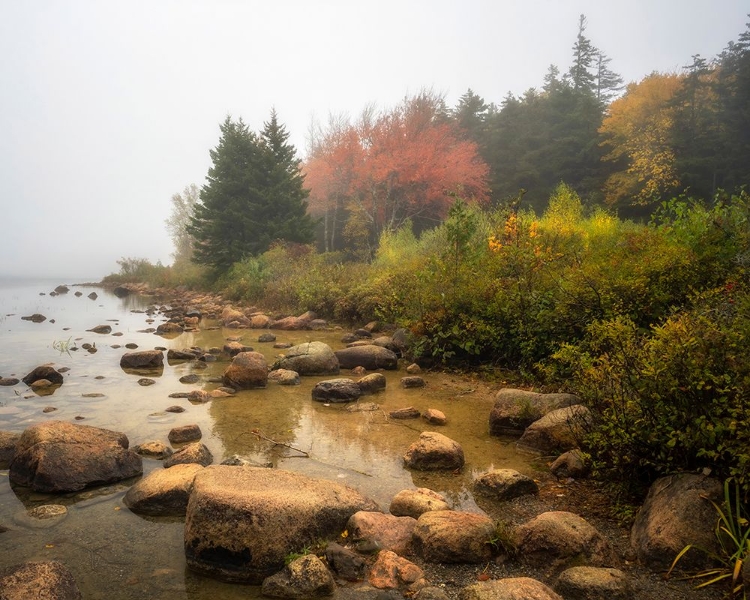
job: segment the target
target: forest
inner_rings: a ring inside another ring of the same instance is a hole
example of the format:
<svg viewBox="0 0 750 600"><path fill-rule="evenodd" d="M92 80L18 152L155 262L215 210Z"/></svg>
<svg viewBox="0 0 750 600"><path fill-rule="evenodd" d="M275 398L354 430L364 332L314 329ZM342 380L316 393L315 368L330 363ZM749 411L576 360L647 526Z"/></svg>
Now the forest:
<svg viewBox="0 0 750 600"><path fill-rule="evenodd" d="M659 476L679 471L707 469L750 492L750 362L746 353L750 336L750 107L750 25L713 60L694 56L680 73L656 73L626 85L610 67L611 60L587 38L585 17L581 17L568 70L551 65L540 87L492 104L469 90L450 108L439 94L425 90L388 109L367 108L355 119L335 116L311 129L305 159L299 158L275 112L258 135L240 120L225 119L204 186L191 185L172 197L172 215L166 225L175 243L174 263L166 268L141 259L123 259L111 280L146 281L154 286L211 288L231 300L258 304L275 311L312 311L341 323L362 323L376 319L411 331L413 357L429 367L458 368L527 386L572 391L585 400L593 415L582 443L597 474L639 495Z"/></svg>

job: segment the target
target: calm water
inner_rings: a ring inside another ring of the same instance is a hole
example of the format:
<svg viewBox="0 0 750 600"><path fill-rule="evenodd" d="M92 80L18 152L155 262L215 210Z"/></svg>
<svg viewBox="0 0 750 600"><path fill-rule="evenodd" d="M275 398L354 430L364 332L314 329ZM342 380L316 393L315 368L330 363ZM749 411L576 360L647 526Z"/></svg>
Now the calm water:
<svg viewBox="0 0 750 600"><path fill-rule="evenodd" d="M40 421L61 419L125 432L132 446L152 439L168 443L167 434L173 427L197 422L216 461L237 454L281 468L346 483L376 500L386 512L392 497L403 488L428 487L444 494L455 509L478 510L470 490L473 477L490 469L510 467L534 476L535 468L527 456L516 453L511 443L488 436L488 418L493 398L480 384L426 373L427 388L404 390L398 385L404 371L386 372L387 390L375 396L364 396L360 404L377 402L379 410L352 412L344 405L325 406L310 399L314 383L330 377L303 378L301 386L279 386L271 381L265 390L252 390L201 405L168 397L170 393L202 388L210 391L219 385L207 380L221 375L228 362L209 363L204 369L195 363L168 364L148 388L137 384L142 375L126 374L118 365L127 343L136 343L140 349L222 346L228 336L242 335L244 343L264 353L270 363L280 351L257 341L260 330L207 330L216 323L202 322L202 331L167 339L141 331L166 320L157 313L152 324L143 311L156 300L145 296L119 299L102 288L72 285L67 295L48 295L61 281L0 281L0 376L21 378L39 364L51 363L57 368L67 367L64 384L51 395L39 396L22 384L0 388L0 429L19 432ZM0 524L10 529L0 535L0 567L26 560L63 560L73 572L85 598L114 600L131 598L178 599L241 598L258 597L258 588L222 584L187 571L183 551L183 528L181 519L144 518L131 513L121 502L128 483L62 496L43 495L10 486L7 471L0 471ZM461 474L425 474L404 470L401 456L422 431L436 428L420 420L395 422L385 418L388 411L409 406L442 410L449 423L437 430L461 443L468 463ZM29 509L48 503L67 504L69 512L64 520L44 529L26 516ZM295 343L318 340L340 349L342 332L274 332L279 340ZM256 437L251 430L309 453L310 459ZM193 386L179 383L179 377L196 372L202 380ZM111 324L112 334L102 335L86 331L99 324ZM43 323L31 323L20 318L38 312L48 317ZM144 473L161 467L161 462L144 459ZM187 409L182 414L168 413L163 410L176 403ZM96 345L96 354L82 349L84 343ZM99 295L94 301L86 297L93 291ZM44 407L55 407L55 412L43 413Z"/></svg>

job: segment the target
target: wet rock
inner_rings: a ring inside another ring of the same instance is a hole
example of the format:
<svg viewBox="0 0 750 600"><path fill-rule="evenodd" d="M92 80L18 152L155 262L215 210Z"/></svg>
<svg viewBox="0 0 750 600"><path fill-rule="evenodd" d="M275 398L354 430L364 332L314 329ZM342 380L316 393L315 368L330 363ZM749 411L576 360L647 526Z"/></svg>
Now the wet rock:
<svg viewBox="0 0 750 600"><path fill-rule="evenodd" d="M92 300L96 300L98 298L98 294L95 292L90 292L87 297Z"/></svg>
<svg viewBox="0 0 750 600"><path fill-rule="evenodd" d="M297 473L273 469L227 466L216 466L205 469L196 476L185 520L185 552L188 566L195 571L224 580L257 584L283 567L285 556L292 550L298 550L320 538L336 537L344 528L350 516L360 510L377 510L377 505L354 490L335 482L313 479Z"/></svg>
<svg viewBox="0 0 750 600"><path fill-rule="evenodd" d="M220 463L221 465L238 466L244 466L264 468L273 468L273 463L271 462L262 463L252 459L235 454L226 458Z"/></svg>
<svg viewBox="0 0 750 600"><path fill-rule="evenodd" d="M629 600L634 597L632 587L628 578L620 569L576 566L562 572L554 586L555 591L568 600Z"/></svg>
<svg viewBox="0 0 750 600"><path fill-rule="evenodd" d="M167 458L173 454L173 450L161 441L150 441L138 445L133 448L134 451L140 455L160 460Z"/></svg>
<svg viewBox="0 0 750 600"><path fill-rule="evenodd" d="M558 393L546 394L509 388L498 391L489 419L489 429L491 435L501 435L516 434L522 431L551 411L581 403L579 399L571 394Z"/></svg>
<svg viewBox="0 0 750 600"><path fill-rule="evenodd" d="M132 511L136 513L157 516L184 516L186 512L190 494L196 474L205 468L198 464L177 464L170 468L153 471L130 487L123 499L123 503Z"/></svg>
<svg viewBox="0 0 750 600"><path fill-rule="evenodd" d="M165 409L165 412L178 413L180 413L185 412L185 408L178 405L174 405Z"/></svg>
<svg viewBox="0 0 750 600"><path fill-rule="evenodd" d="M16 378L12 377L3 377L1 378L0 379L0 386L7 387L13 386L18 384L20 380Z"/></svg>
<svg viewBox="0 0 750 600"><path fill-rule="evenodd" d="M409 516L417 519L425 512L440 510L449 510L450 507L443 496L432 490L425 488L419 488L412 490L403 490L397 493L393 498L388 511L395 516Z"/></svg>
<svg viewBox="0 0 750 600"><path fill-rule="evenodd" d="M577 478L576 479L585 477L588 473L588 466L582 451L575 449L564 453L555 460L550 467L550 471L557 479Z"/></svg>
<svg viewBox="0 0 750 600"><path fill-rule="evenodd" d="M428 562L439 563L481 563L489 561L492 556L492 549L489 543L495 533L495 525L487 515L449 510L447 511L431 511L423 513L418 519L414 532L413 546L416 554Z"/></svg>
<svg viewBox="0 0 750 600"><path fill-rule="evenodd" d="M213 397L209 391L203 390L193 390L185 394L184 398L185 397L192 402L198 402L203 403L211 401ZM171 394L170 397L178 397L177 395Z"/></svg>
<svg viewBox="0 0 750 600"><path fill-rule="evenodd" d="M253 351L253 348L245 345L237 341L231 341L226 343L223 347L223 352L227 354L231 357L235 356L241 352L249 352Z"/></svg>
<svg viewBox="0 0 750 600"><path fill-rule="evenodd" d="M259 336L257 341L260 343L265 343L274 342L278 339L277 338L274 334L270 333L264 333Z"/></svg>
<svg viewBox="0 0 750 600"><path fill-rule="evenodd" d="M413 363L406 367L406 372L411 375L416 375L420 373L421 373L421 368L418 364L414 363Z"/></svg>
<svg viewBox="0 0 750 600"><path fill-rule="evenodd" d="M560 569L570 566L585 566L609 567L614 566L617 560L609 543L594 527L581 517L572 513L563 511L553 511L544 513L517 527L513 534L513 539L522 560L532 565L549 566L551 562L553 567Z"/></svg>
<svg viewBox="0 0 750 600"><path fill-rule="evenodd" d="M425 387L426 383L424 379L420 376L412 375L414 376L410 376L402 377L400 382L402 387L406 389L419 388Z"/></svg>
<svg viewBox="0 0 750 600"><path fill-rule="evenodd" d="M475 491L480 494L491 497L498 500L507 501L525 495L533 495L538 494L539 488L533 479L513 469L497 469L484 474L477 478L474 484Z"/></svg>
<svg viewBox="0 0 750 600"><path fill-rule="evenodd" d="M63 284L56 286L54 290L57 294L65 294L69 292L69 290L68 286L67 286Z"/></svg>
<svg viewBox="0 0 750 600"><path fill-rule="evenodd" d="M689 543L708 552L718 553L719 549L715 533L717 514L711 502L721 503L723 492L721 483L710 477L691 474L679 474L658 479L651 487L643 505L637 513L631 532L631 546L639 561L656 570L668 569L677 554ZM698 551L685 553L679 564L682 569L702 569L708 567L708 555Z"/></svg>
<svg viewBox="0 0 750 600"><path fill-rule="evenodd" d="M189 424L171 429L168 435L169 441L173 444L177 444L196 441L202 438L202 433L200 427L196 424Z"/></svg>
<svg viewBox="0 0 750 600"><path fill-rule="evenodd" d="M561 596L540 581L526 577L517 577L474 583L462 589L459 596L460 600L565 600Z"/></svg>
<svg viewBox="0 0 750 600"><path fill-rule="evenodd" d="M223 383L236 389L244 389L263 388L267 386L268 370L268 366L265 358L263 354L256 352L241 352L234 357L230 366L224 371L223 378Z"/></svg>
<svg viewBox="0 0 750 600"><path fill-rule="evenodd" d="M309 326L311 319L300 317L291 316L271 322L268 327L272 329L276 329L292 331L297 330L304 330L309 329Z"/></svg>
<svg viewBox="0 0 750 600"><path fill-rule="evenodd" d="M453 470L462 468L464 464L464 452L459 443L437 432L422 432L418 441L413 444L409 448L404 456L404 462L407 467L419 470L429 471L434 470Z"/></svg>
<svg viewBox="0 0 750 600"><path fill-rule="evenodd" d="M343 378L328 380L319 382L312 388L312 399L316 401L336 403L343 402L351 402L357 400L361 395L361 391L357 383L350 379Z"/></svg>
<svg viewBox="0 0 750 600"><path fill-rule="evenodd" d="M340 370L339 363L333 351L328 345L321 342L310 342L291 347L274 363L273 369L283 368L298 372L301 376L312 375L337 375Z"/></svg>
<svg viewBox="0 0 750 600"><path fill-rule="evenodd" d="M22 379L25 384L30 386L33 383L39 380L46 380L53 384L62 384L64 380L62 374L55 370L52 366L47 365L43 365L35 368Z"/></svg>
<svg viewBox="0 0 750 600"><path fill-rule="evenodd" d="M54 384L50 381L46 379L38 379L29 384L33 391L38 391L52 386L56 384Z"/></svg>
<svg viewBox="0 0 750 600"><path fill-rule="evenodd" d="M435 409L430 408L422 415L423 419L429 423L435 425L444 425L447 423L447 419L445 415L442 411Z"/></svg>
<svg viewBox="0 0 750 600"><path fill-rule="evenodd" d="M582 426L589 414L588 408L582 405L573 405L568 407L551 411L528 427L517 443L518 448L540 452L544 454L551 454L572 449L577 447L583 431Z"/></svg>
<svg viewBox="0 0 750 600"><path fill-rule="evenodd" d="M55 407L51 406L47 406L41 411L46 414L49 413L54 412L57 410L59 410Z"/></svg>
<svg viewBox="0 0 750 600"><path fill-rule="evenodd" d="M289 342L277 342L273 344L273 348L278 349L286 349L291 348L293 347L291 343Z"/></svg>
<svg viewBox="0 0 750 600"><path fill-rule="evenodd" d="M163 466L169 468L179 464L198 464L204 467L213 464L213 456L209 449L203 444L199 442L195 442L187 445L173 453L169 458L165 459Z"/></svg>
<svg viewBox="0 0 750 600"><path fill-rule="evenodd" d="M116 286L112 291L115 296L119 298L123 298L128 296L131 292L130 291L127 287L121 286Z"/></svg>
<svg viewBox="0 0 750 600"><path fill-rule="evenodd" d="M348 521L346 527L352 541L357 542L365 541L383 550L389 550L401 555L411 555L411 541L417 520L412 517L406 516L396 516L380 512L358 511Z"/></svg>
<svg viewBox="0 0 750 600"><path fill-rule="evenodd" d="M384 375L380 373L372 373L360 378L357 382L357 384L363 394L373 394L385 389L387 381Z"/></svg>
<svg viewBox="0 0 750 600"><path fill-rule="evenodd" d="M27 562L0 569L0 588L3 600L28 600L32 599L57 600L81 600L82 596L72 574L63 563L56 561L47 561L45 562Z"/></svg>
<svg viewBox="0 0 750 600"><path fill-rule="evenodd" d="M111 333L112 329L113 328L109 325L103 324L105 325L98 325L88 330L87 331L99 334L107 334Z"/></svg>
<svg viewBox="0 0 750 600"><path fill-rule="evenodd" d="M418 418L422 415L419 410L413 407L406 407L389 412L389 417L393 419L414 419Z"/></svg>
<svg viewBox="0 0 750 600"><path fill-rule="evenodd" d="M368 576L369 583L374 587L380 589L406 589L411 592L427 585L424 579L424 573L422 569L408 560L389 550L379 552L376 560L370 569Z"/></svg>
<svg viewBox="0 0 750 600"><path fill-rule="evenodd" d="M151 369L149 368L159 369L163 368L163 361L164 357L162 351L156 350L148 350L144 351L125 353L120 360L120 366L124 369Z"/></svg>
<svg viewBox="0 0 750 600"><path fill-rule="evenodd" d="M22 434L8 431L0 431L0 470L8 468L15 454L17 445Z"/></svg>
<svg viewBox="0 0 750 600"><path fill-rule="evenodd" d="M45 321L46 317L43 315L39 313L35 313L29 316L22 316L21 319L23 320L30 321L34 323L40 323Z"/></svg>
<svg viewBox="0 0 750 600"><path fill-rule="evenodd" d="M147 387L152 385L156 383L156 381L152 379L148 378L140 378L137 383L141 386L143 387Z"/></svg>
<svg viewBox="0 0 750 600"><path fill-rule="evenodd" d="M127 343L126 345L125 343L125 348L133 350L138 348L138 345L135 343Z"/></svg>
<svg viewBox="0 0 750 600"><path fill-rule="evenodd" d="M280 598L305 599L332 595L335 590L335 583L325 564L314 554L308 554L292 561L281 571L264 579L261 589L262 595Z"/></svg>
<svg viewBox="0 0 750 600"><path fill-rule="evenodd" d="M56 421L52 421L26 428L16 446L16 453L11 465L9 475L12 482L18 485L29 487L39 492L60 492L77 491L90 486L110 483L142 474L142 458L128 448L128 439L124 434L99 428Z"/></svg>
<svg viewBox="0 0 750 600"><path fill-rule="evenodd" d="M180 361L190 361L196 359L196 353L194 352L182 350L169 349L167 352L167 359L169 363Z"/></svg>
<svg viewBox="0 0 750 600"><path fill-rule="evenodd" d="M364 578L367 565L366 560L360 555L334 542L329 542L326 547L325 557L328 564L339 578L348 581L359 581Z"/></svg>
<svg viewBox="0 0 750 600"><path fill-rule="evenodd" d="M184 384L193 384L197 383L200 379L200 377L196 374L193 373L186 375L179 378L179 381Z"/></svg>
<svg viewBox="0 0 750 600"><path fill-rule="evenodd" d="M264 329L269 328L273 320L269 316L262 314L255 314L250 317L250 321L249 326L254 329Z"/></svg>
<svg viewBox="0 0 750 600"><path fill-rule="evenodd" d="M287 369L276 369L268 373L268 379L275 381L280 385L300 385L301 381L298 373Z"/></svg>
<svg viewBox="0 0 750 600"><path fill-rule="evenodd" d="M383 347L372 345L344 348L335 352L335 355L338 360L340 367L346 369L351 369L358 366L362 366L369 371L374 371L380 369L393 370L397 369L398 362L398 358L394 352Z"/></svg>
<svg viewBox="0 0 750 600"><path fill-rule="evenodd" d="M160 335L173 335L180 334L184 332L184 328L179 324L174 322L168 321L170 322L163 323L157 326L155 334Z"/></svg>
<svg viewBox="0 0 750 600"><path fill-rule="evenodd" d="M250 325L250 321L244 313L230 306L226 306L221 313L221 319L223 326L236 329L237 328L247 327Z"/></svg>

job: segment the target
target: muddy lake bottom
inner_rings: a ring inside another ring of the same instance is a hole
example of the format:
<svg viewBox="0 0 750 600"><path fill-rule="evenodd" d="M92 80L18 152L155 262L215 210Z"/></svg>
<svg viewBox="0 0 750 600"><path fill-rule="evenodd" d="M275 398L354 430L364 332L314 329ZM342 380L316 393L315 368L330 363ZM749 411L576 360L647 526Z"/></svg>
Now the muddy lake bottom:
<svg viewBox="0 0 750 600"><path fill-rule="evenodd" d="M216 464L233 455L311 476L341 482L373 498L386 513L392 497L401 490L425 486L444 495L453 509L485 513L515 524L548 510L568 510L583 515L611 539L623 557L627 557L627 530L606 517L606 499L594 482L558 482L549 476L546 459L517 451L512 440L489 436L488 419L499 386L443 373L422 373L427 385L420 389L404 389L399 385L405 369L383 372L387 379L386 390L355 403L326 405L311 400L311 391L316 382L333 377L303 377L300 386L281 386L270 380L266 389L242 391L232 397L197 403L168 397L172 393L215 389L222 384L208 381L220 377L230 360L225 355L212 364L197 361L168 363L158 372L124 372L118 364L127 344L137 344L139 350L223 347L227 338L239 336L271 363L282 350L256 340L265 330L220 329L215 322L203 320L198 331L167 338L143 332L167 319L158 312L150 316L145 311L162 302L146 295L118 298L102 287L72 284L68 293L52 296L48 293L63 281L0 281L0 377L22 377L38 365L50 363L58 369L67 368L64 383L50 395L37 395L22 383L0 389L0 430L19 432L40 421L63 420L124 432L132 446L155 439L167 443L170 428L198 423ZM8 470L0 470L0 532L0 568L25 561L58 560L69 566L85 600L261 598L260 587L221 583L187 570L183 548L183 519L143 517L132 513L121 501L133 480L65 495L48 495L9 485ZM427 473L405 470L402 457L407 448L426 430L436 430L462 444L467 463L460 473ZM530 575L550 583L551 571L530 572L513 560L500 564L458 566L424 565L428 579L454 598L461 587L475 581L481 572L497 577ZM539 481L540 496L503 503L473 497L472 482L479 475L496 468L513 468ZM625 561L621 568L632 573L638 586L637 599L720 597L714 590L698 594L686 582L663 582L660 577ZM344 329L325 331L271 331L279 342L300 343L319 340L339 350ZM411 406L423 412L430 407L446 413L448 424L438 428L421 420L395 421L387 417L388 411ZM69 511L65 519L51 523L29 518L28 511L44 504L64 504ZM144 475L163 466L160 461L144 458ZM336 598L358 597L354 589L338 588ZM108 335L86 331L104 323L113 327ZM199 376L198 384L183 384L178 380L189 373ZM20 317L42 313L47 320L35 324ZM186 409L181 413L164 412L176 404ZM155 381L151 386L138 384L143 376ZM82 347L85 343L96 347L92 354Z"/></svg>

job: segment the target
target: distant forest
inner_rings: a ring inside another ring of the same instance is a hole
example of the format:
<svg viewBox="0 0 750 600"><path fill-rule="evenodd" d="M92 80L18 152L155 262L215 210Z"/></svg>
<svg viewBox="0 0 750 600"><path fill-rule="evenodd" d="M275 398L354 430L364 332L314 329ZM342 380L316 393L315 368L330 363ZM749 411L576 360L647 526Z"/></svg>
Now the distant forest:
<svg viewBox="0 0 750 600"><path fill-rule="evenodd" d="M572 62L565 72L551 64L539 89L533 87L519 97L509 94L498 104L487 101L469 89L451 109L440 95L427 91L404 100L398 107L380 112L368 107L355 121L334 117L311 132L307 158L303 165L310 193L309 212L320 220L318 240L322 250L351 249L352 244L375 245L380 234L410 220L417 232L442 222L456 195L486 206L544 210L554 189L562 182L576 190L587 206L604 206L627 218L645 218L662 200L682 195L709 200L719 191L735 192L750 182L750 25L716 57L709 60L695 54L680 73L655 73L625 86L621 77L610 68L611 59L586 36L587 21L582 14L572 51Z"/></svg>

